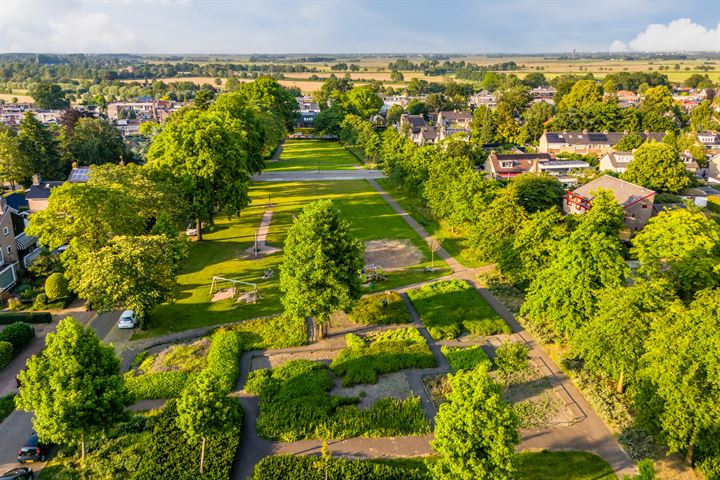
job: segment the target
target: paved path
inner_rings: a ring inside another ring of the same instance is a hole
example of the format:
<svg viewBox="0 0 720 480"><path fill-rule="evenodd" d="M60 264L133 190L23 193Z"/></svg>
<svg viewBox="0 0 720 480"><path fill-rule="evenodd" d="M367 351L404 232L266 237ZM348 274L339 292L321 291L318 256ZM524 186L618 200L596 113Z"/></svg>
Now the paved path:
<svg viewBox="0 0 720 480"><path fill-rule="evenodd" d="M273 212L271 209L267 209L262 215L256 238L257 245L255 245L245 250L255 258L259 256L267 256L278 252L282 249L276 247L272 247L267 245L266 241L272 220Z"/></svg>
<svg viewBox="0 0 720 480"><path fill-rule="evenodd" d="M285 140L282 140L274 152L272 158L265 163L271 163L278 162L284 146Z"/></svg>
<svg viewBox="0 0 720 480"><path fill-rule="evenodd" d="M317 181L367 180L378 179L385 177L380 170L366 170L362 169L358 170L352 170L323 170L301 171L267 171L254 176L252 181L261 182L294 182Z"/></svg>

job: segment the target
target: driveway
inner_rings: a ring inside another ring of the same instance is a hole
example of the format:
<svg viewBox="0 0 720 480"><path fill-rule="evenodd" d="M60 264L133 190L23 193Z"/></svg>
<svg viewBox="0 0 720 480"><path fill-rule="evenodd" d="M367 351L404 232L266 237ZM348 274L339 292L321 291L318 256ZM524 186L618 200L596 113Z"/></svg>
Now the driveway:
<svg viewBox="0 0 720 480"><path fill-rule="evenodd" d="M21 465L17 461L17 454L22 445L32 432L31 413L16 410L7 417L0 426L0 474ZM44 463L36 463L30 465L36 473L43 468Z"/></svg>

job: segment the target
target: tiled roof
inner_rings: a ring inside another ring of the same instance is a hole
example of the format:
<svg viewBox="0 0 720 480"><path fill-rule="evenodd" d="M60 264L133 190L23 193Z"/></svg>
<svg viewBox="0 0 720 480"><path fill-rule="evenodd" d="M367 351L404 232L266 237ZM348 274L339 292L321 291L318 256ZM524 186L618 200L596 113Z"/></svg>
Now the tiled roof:
<svg viewBox="0 0 720 480"><path fill-rule="evenodd" d="M26 195L26 199L44 199L49 198L52 188L58 187L64 183L63 181L45 181L37 185L32 185L28 191Z"/></svg>
<svg viewBox="0 0 720 480"><path fill-rule="evenodd" d="M619 142L623 137L628 135L623 132L610 132L606 133L602 132L547 132L545 134L548 143L558 143L570 145L586 145L590 144L607 145L613 146ZM661 141L665 134L664 132L654 132L648 133L640 132L636 134L644 141L650 139L657 141Z"/></svg>
<svg viewBox="0 0 720 480"><path fill-rule="evenodd" d="M624 207L628 206L642 199L655 194L654 191L625 181L609 175L604 175L574 190L574 194L579 195L588 200L592 200L597 192L601 189L613 191L616 202Z"/></svg>

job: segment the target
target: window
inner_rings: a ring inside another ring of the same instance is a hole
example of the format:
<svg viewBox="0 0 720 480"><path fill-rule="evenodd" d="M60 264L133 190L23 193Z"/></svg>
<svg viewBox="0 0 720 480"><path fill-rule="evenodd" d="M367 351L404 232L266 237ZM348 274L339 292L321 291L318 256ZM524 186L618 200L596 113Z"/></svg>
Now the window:
<svg viewBox="0 0 720 480"><path fill-rule="evenodd" d="M7 252L8 254L12 254L12 246L7 246Z"/></svg>
<svg viewBox="0 0 720 480"><path fill-rule="evenodd" d="M3 235L6 236L9 234L9 228L7 227L3 227Z"/></svg>

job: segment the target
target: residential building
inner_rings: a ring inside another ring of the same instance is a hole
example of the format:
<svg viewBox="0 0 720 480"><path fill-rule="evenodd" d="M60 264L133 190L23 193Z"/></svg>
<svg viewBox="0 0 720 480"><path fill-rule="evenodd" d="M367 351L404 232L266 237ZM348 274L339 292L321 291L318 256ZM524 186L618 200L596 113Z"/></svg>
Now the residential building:
<svg viewBox="0 0 720 480"><path fill-rule="evenodd" d="M47 208L51 190L63 184L63 181L43 181L40 175L35 174L32 178L32 184L26 195L28 202L28 212L33 213L44 210Z"/></svg>
<svg viewBox="0 0 720 480"><path fill-rule="evenodd" d="M712 183L720 183L720 153L710 158L708 162L708 181Z"/></svg>
<svg viewBox="0 0 720 480"><path fill-rule="evenodd" d="M575 185L577 181L576 174L591 167L587 162L581 161L557 159L552 155L545 153L496 154L495 152L491 152L484 165L484 170L489 178L498 179L509 179L525 173L547 174L555 177L567 187Z"/></svg>
<svg viewBox="0 0 720 480"><path fill-rule="evenodd" d="M139 135L140 125L143 121L136 119L120 119L115 122L116 128L126 137Z"/></svg>
<svg viewBox="0 0 720 480"><path fill-rule="evenodd" d="M624 173L628 165L634 160L634 152L620 151L609 150L606 154L601 157L599 161L599 170L617 173Z"/></svg>
<svg viewBox="0 0 720 480"><path fill-rule="evenodd" d="M468 99L468 103L471 107L476 108L480 106L486 106L494 109L497 105L497 96L489 92L485 91L481 91L473 95Z"/></svg>
<svg viewBox="0 0 720 480"><path fill-rule="evenodd" d="M544 132L539 141L539 151L546 153L562 153L595 154L599 157L604 155L618 143L628 132L590 132L586 131L578 132ZM650 139L656 141L661 141L665 134L664 132L640 132L636 134L644 141Z"/></svg>
<svg viewBox="0 0 720 480"><path fill-rule="evenodd" d="M609 175L604 175L574 190L567 193L563 203L563 210L569 214L582 214L592 209L592 201L600 190L608 190L612 192L617 203L622 206L625 212L624 224L631 235L643 228L650 218L653 211L654 197L656 192Z"/></svg>
<svg viewBox="0 0 720 480"><path fill-rule="evenodd" d="M37 257L39 251L36 238L26 235L24 231L27 225L27 220L25 216L20 214L14 209L8 206L4 198L0 198L0 297L15 285L20 264L24 267Z"/></svg>
<svg viewBox="0 0 720 480"><path fill-rule="evenodd" d="M698 138L699 142L703 144L707 149L712 150L720 150L720 134L715 132L705 131L698 133Z"/></svg>
<svg viewBox="0 0 720 480"><path fill-rule="evenodd" d="M436 143L438 136L438 132L435 126L425 126L420 129L420 132L417 137L417 144L422 145L428 144L432 144Z"/></svg>
<svg viewBox="0 0 720 480"><path fill-rule="evenodd" d="M557 92L556 88L550 87L536 87L529 92L533 103L542 102L548 103L554 106L554 97Z"/></svg>
<svg viewBox="0 0 720 480"><path fill-rule="evenodd" d="M640 97L636 93L629 90L620 90L615 93L618 101L618 105L623 108L640 105Z"/></svg>
<svg viewBox="0 0 720 480"><path fill-rule="evenodd" d="M296 124L297 128L313 128L315 118L320 112L320 108L317 102L313 101L312 97L307 96L303 97L297 97L296 99L298 103L299 113Z"/></svg>
<svg viewBox="0 0 720 480"><path fill-rule="evenodd" d="M121 119L129 119L156 120L156 102L152 101L148 101L144 102L118 102L107 104L107 113L109 120L114 121Z"/></svg>
<svg viewBox="0 0 720 480"><path fill-rule="evenodd" d="M407 137L417 144L419 144L419 136L423 127L428 127L427 123L422 115L418 115L402 114L400 118L399 127L400 132L404 132L407 131Z"/></svg>
<svg viewBox="0 0 720 480"><path fill-rule="evenodd" d="M440 111L437 116L436 126L438 130L438 138L441 140L455 134L460 133L464 135L468 138L470 137L470 126L472 119L472 113L468 111Z"/></svg>

